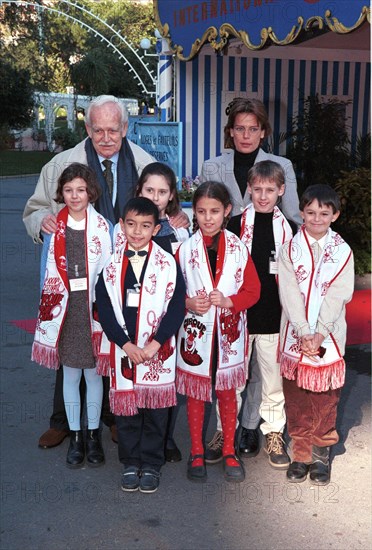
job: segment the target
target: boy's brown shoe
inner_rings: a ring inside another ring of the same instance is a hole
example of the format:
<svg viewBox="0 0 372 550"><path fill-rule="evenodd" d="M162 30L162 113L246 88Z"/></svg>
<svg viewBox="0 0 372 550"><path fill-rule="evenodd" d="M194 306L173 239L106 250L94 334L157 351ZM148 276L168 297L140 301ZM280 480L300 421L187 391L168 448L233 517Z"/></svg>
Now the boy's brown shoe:
<svg viewBox="0 0 372 550"><path fill-rule="evenodd" d="M273 468L287 470L290 464L290 460L288 455L284 448L284 443L281 432L271 432L266 435L266 446L265 450L268 455L270 464Z"/></svg>

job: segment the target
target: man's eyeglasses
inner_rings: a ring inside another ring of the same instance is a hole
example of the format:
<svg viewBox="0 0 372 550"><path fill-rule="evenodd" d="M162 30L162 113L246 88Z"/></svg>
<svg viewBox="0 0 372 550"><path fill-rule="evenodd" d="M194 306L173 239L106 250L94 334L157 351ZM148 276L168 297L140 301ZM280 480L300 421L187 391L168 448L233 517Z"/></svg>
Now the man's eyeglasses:
<svg viewBox="0 0 372 550"><path fill-rule="evenodd" d="M121 129L112 129L104 130L100 128L96 128L92 127L92 131L94 135L100 138L104 136L106 133L111 137L116 137L121 133Z"/></svg>

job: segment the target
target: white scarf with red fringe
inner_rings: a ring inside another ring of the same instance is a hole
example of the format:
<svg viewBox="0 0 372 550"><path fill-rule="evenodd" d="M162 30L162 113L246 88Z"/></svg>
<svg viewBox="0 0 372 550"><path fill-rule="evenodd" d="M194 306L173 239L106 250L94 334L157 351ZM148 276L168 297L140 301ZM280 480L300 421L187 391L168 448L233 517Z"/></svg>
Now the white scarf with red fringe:
<svg viewBox="0 0 372 550"><path fill-rule="evenodd" d="M275 244L275 257L278 258L280 247L283 244L291 238L293 234L292 230L288 222L278 207L275 205L273 212L273 217L272 221ZM242 215L241 226L241 233L240 238L246 245L251 253L253 238L255 211L253 204L249 204L245 209Z"/></svg>
<svg viewBox="0 0 372 550"><path fill-rule="evenodd" d="M108 340L103 333L99 361L102 373L109 369L111 382L110 393L110 408L115 415L128 416L138 414L138 408L147 408L152 409L170 407L176 405L175 373L175 336L164 343L152 359L137 365L131 364L131 380L124 376L125 372L121 359L128 357L123 349ZM139 306L137 312L137 332L135 344L141 348L152 340L166 312L176 286L177 270L174 258L155 243L150 240L148 254L148 262L140 290ZM127 334L123 313L123 296L125 275L129 259L124 254L126 247L126 238L116 225L116 233L114 241L114 254L106 264L103 272L105 285L118 323Z"/></svg>
<svg viewBox="0 0 372 550"><path fill-rule="evenodd" d="M46 272L41 296L33 346L32 347L32 360L48 368L57 370L60 365L58 350L58 344L68 305L69 293L69 282L67 272L66 243L66 230L68 215L68 208L64 207L57 216L57 232L51 237L46 266ZM108 223L89 203L86 213L85 246L87 273L87 299L89 307L93 352L96 358L102 334L102 327L93 317L93 304L95 300L95 287L99 274L111 253L111 237Z"/></svg>
<svg viewBox="0 0 372 550"><path fill-rule="evenodd" d="M177 345L177 372L176 383L178 392L204 401L212 401L212 376L211 372L215 337L218 345L216 380L216 390L222 390L245 386L247 373L246 357L248 349L246 311L234 314L229 309L217 307L212 305L207 313L201 316L188 310L178 334ZM202 234L199 229L192 237L183 243L179 249L179 261L186 282L187 296L208 296L215 287L222 292L225 297L236 295L243 282L248 256L247 248L234 234L226 230L221 232L218 248L215 281L211 273L207 253Z"/></svg>
<svg viewBox="0 0 372 550"><path fill-rule="evenodd" d="M350 259L352 254L350 247L344 242L340 235L329 229L326 238L325 244L316 265L315 264L310 244L303 226L292 240L288 249L288 261L292 262L298 284L304 300L307 318L311 330L314 334L320 310L324 298L329 288L344 268ZM323 358L317 357L316 364L301 352L301 338L297 335L296 328L289 321L285 329L284 342L281 343L282 351L280 363L282 376L290 380L296 380L299 387L315 392L321 392L343 387L345 379L345 362L339 350L335 337L331 332L322 343L322 347L327 350Z"/></svg>

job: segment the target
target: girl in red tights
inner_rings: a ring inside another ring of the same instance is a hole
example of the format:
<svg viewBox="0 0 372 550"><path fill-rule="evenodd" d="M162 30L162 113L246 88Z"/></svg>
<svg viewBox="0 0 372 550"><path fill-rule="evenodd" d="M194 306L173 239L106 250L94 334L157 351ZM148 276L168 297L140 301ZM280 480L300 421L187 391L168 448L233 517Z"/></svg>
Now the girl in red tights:
<svg viewBox="0 0 372 550"><path fill-rule="evenodd" d="M247 372L247 337L245 311L259 300L260 283L253 263L246 247L236 236L225 229L232 207L229 191L222 183L205 182L197 188L193 198L194 230L192 237L180 245L177 256L186 282L186 314L178 335L177 350L177 373L176 382L178 392L187 396L187 410L191 441L191 452L186 473L190 480L204 482L207 476L204 458L203 437L204 402L212 400L212 387L214 387L219 404L224 442L223 447L223 464L224 476L227 481L242 482L245 476L243 466L235 454L234 441L237 415L236 388L245 385Z"/></svg>

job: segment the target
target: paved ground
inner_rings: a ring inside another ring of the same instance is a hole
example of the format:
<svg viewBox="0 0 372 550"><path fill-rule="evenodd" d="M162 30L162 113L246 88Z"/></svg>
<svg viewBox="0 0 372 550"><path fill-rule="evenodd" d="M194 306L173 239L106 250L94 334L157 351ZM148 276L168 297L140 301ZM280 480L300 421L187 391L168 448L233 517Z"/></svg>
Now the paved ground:
<svg viewBox="0 0 372 550"><path fill-rule="evenodd" d="M47 427L52 405L54 374L30 362L32 336L11 325L10 320L35 318L37 309L39 249L26 234L21 219L24 203L33 190L36 179L31 177L0 179L1 203L1 459L1 550L87 549L218 550L323 550L371 549L371 439L370 346L354 346L347 349L348 372L339 413L340 442L335 449L331 485L314 489L308 482L298 485L286 484L284 473L271 469L263 451L254 459L246 460L246 482L235 486L223 482L221 464L208 468L208 483L201 485L189 483L185 476L186 462L164 466L159 491L152 495L122 493L120 489L120 470L116 446L110 441L108 429L104 428L103 443L106 454L106 464L103 468L72 471L64 467L68 441L53 450L40 450L37 445L38 438ZM189 440L184 405L180 412L176 435L184 457L189 453Z"/></svg>

